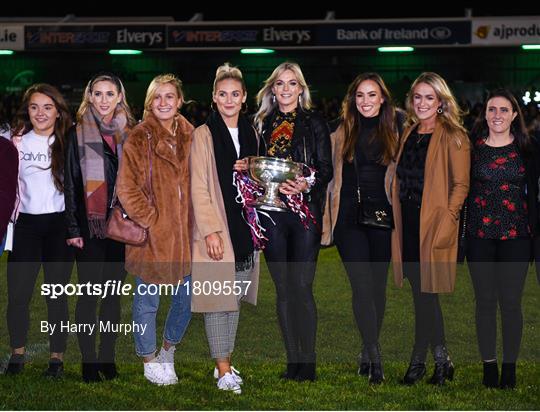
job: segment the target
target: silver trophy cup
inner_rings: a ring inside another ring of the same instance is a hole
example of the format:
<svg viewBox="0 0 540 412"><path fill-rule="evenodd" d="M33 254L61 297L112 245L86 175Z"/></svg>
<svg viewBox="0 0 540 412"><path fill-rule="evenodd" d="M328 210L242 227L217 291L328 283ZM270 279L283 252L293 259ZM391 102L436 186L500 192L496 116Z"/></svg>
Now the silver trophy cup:
<svg viewBox="0 0 540 412"><path fill-rule="evenodd" d="M265 188L265 194L257 199L253 206L264 210L275 211L286 211L287 207L283 201L279 198L279 185L289 179L294 180L297 176L301 176L303 171L303 166L299 163L287 160L277 158L260 156L262 157L249 157L249 171L251 178Z"/></svg>

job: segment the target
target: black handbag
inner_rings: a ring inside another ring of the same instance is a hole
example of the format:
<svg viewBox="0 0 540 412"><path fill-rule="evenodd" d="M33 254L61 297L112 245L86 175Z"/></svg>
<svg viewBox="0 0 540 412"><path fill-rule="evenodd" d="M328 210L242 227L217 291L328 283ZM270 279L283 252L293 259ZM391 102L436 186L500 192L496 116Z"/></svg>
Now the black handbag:
<svg viewBox="0 0 540 412"><path fill-rule="evenodd" d="M388 202L386 198L375 198L367 196L363 197L361 195L359 178L356 160L356 156L354 156L354 164L357 181L357 224L361 226L365 226L369 227L389 230L394 228L393 213L391 205Z"/></svg>

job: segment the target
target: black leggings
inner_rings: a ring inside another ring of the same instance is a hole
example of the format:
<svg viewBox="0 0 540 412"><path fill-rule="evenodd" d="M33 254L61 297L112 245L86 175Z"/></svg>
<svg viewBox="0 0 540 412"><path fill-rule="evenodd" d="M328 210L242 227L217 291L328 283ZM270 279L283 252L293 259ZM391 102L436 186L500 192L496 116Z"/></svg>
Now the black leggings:
<svg viewBox="0 0 540 412"><path fill-rule="evenodd" d="M76 254L79 284L99 284L104 285L108 280L120 282L124 281L126 277L126 272L124 268L125 252L125 245L109 239L94 239L84 238L84 246L82 250L77 249ZM96 355L96 333L99 329L99 323L90 335L86 330L77 334L83 362L114 362L115 356L115 345L117 336L116 332L104 332L100 334L100 341L99 354ZM75 318L77 324L96 325L97 304L99 296L84 294L77 299ZM120 295L109 292L106 297L101 299L99 317L98 321L104 324L110 323L116 326L121 318Z"/></svg>
<svg viewBox="0 0 540 412"><path fill-rule="evenodd" d="M415 315L415 335L414 352L418 358L425 359L427 352L429 346L445 345L445 340L444 323L441 309L438 294L434 293L421 293L420 253L420 207L418 203L406 201L401 203L403 235L402 241L403 247L403 254L402 258L404 274L410 282L413 296Z"/></svg>
<svg viewBox="0 0 540 412"><path fill-rule="evenodd" d="M530 239L499 240L467 238L467 260L475 292L476 306L476 326L478 342L481 356L484 361L496 359L496 346L497 324L496 315L498 302L501 312L503 355L503 363L515 363L517 359L521 342L523 323L521 300L525 281L528 270L532 244Z"/></svg>
<svg viewBox="0 0 540 412"><path fill-rule="evenodd" d="M381 328L385 311L387 276L391 253L391 248L390 244L391 234L390 230L362 227L356 224L356 214L357 208L356 193L348 194L342 192L338 217L334 231L334 238L337 249L344 264L352 289L352 305L354 316L364 344L370 344L377 343Z"/></svg>
<svg viewBox="0 0 540 412"><path fill-rule="evenodd" d="M44 272L44 283L66 285L70 280L73 264L73 255L65 240L64 213L55 213L35 215L20 213L14 230L13 249L8 258L7 274L8 296L7 321L11 348L18 348L26 346L27 337L29 326L29 308L38 274L42 265ZM54 333L49 334L50 352L61 353L65 352L67 341L67 331L61 330L61 323L67 324L69 319L67 295L63 294L54 299L46 295L48 313L47 317L49 330L54 326Z"/></svg>
<svg viewBox="0 0 540 412"><path fill-rule="evenodd" d="M298 216L290 211L285 212L269 212L276 225L270 222L268 218L263 218L268 240L264 253L276 290L276 305L278 319L287 352L288 363L306 362L315 362L315 350L317 319L317 312L312 289L321 237L320 229L311 224L308 230L304 228ZM320 222L320 214L316 214L316 221Z"/></svg>

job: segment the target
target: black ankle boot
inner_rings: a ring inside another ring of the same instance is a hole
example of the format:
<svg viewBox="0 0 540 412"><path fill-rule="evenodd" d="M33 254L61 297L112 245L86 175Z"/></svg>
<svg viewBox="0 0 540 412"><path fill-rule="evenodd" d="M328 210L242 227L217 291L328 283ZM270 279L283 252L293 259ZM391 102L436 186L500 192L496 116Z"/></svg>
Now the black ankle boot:
<svg viewBox="0 0 540 412"><path fill-rule="evenodd" d="M516 363L503 363L501 372L500 389L511 389L515 388L516 384Z"/></svg>
<svg viewBox="0 0 540 412"><path fill-rule="evenodd" d="M299 363L287 363L287 368L285 372L280 376L283 379L287 379L291 380L295 379L298 372L299 367Z"/></svg>
<svg viewBox="0 0 540 412"><path fill-rule="evenodd" d="M96 362L82 362L82 377L84 382L87 383L101 382L103 380L99 374L99 364Z"/></svg>
<svg viewBox="0 0 540 412"><path fill-rule="evenodd" d="M312 382L316 380L316 366L315 362L308 362L306 363L299 363L298 366L298 371L296 375L295 380L299 382L308 381L312 381Z"/></svg>
<svg viewBox="0 0 540 412"><path fill-rule="evenodd" d="M381 353L379 343L371 344L365 346L368 352L370 364L369 371L369 378L368 380L370 384L381 384L384 380L384 375L382 365Z"/></svg>
<svg viewBox="0 0 540 412"><path fill-rule="evenodd" d="M23 354L12 354L10 357L5 373L7 375L14 375L18 374L22 372L24 368L25 359L25 355Z"/></svg>
<svg viewBox="0 0 540 412"><path fill-rule="evenodd" d="M408 385L413 385L422 379L426 375L425 352L421 353L413 351L408 369L402 381L403 384Z"/></svg>
<svg viewBox="0 0 540 412"><path fill-rule="evenodd" d="M499 386L499 374L497 361L487 362L483 361L483 379L482 381L483 385L489 388L494 388Z"/></svg>
<svg viewBox="0 0 540 412"><path fill-rule="evenodd" d="M430 384L439 385L443 385L448 380L452 380L454 375L454 366L450 359L447 349L444 345L438 345L433 348L433 353L435 364L435 366L433 374L429 381Z"/></svg>
<svg viewBox="0 0 540 412"><path fill-rule="evenodd" d="M62 377L64 372L64 368L63 361L57 358L51 358L49 362L48 368L44 371L44 376L55 379L58 379Z"/></svg>
<svg viewBox="0 0 540 412"><path fill-rule="evenodd" d="M103 362L99 364L99 370L105 379L106 380L111 380L116 378L119 376L117 371L116 364L113 362Z"/></svg>
<svg viewBox="0 0 540 412"><path fill-rule="evenodd" d="M365 346L363 346L362 351L358 358L358 375L363 376L368 376L369 374L370 367L369 358L368 352Z"/></svg>

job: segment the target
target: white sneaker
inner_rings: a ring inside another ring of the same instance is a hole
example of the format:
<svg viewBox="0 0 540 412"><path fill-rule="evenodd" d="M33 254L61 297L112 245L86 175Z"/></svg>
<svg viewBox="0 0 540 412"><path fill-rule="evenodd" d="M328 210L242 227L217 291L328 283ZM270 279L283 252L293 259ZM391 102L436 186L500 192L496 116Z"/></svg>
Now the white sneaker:
<svg viewBox="0 0 540 412"><path fill-rule="evenodd" d="M217 386L220 390L231 391L236 394L241 394L241 388L234 377L229 373L227 372L220 378L219 379L217 383Z"/></svg>
<svg viewBox="0 0 540 412"><path fill-rule="evenodd" d="M235 379L238 384L241 385L244 383L242 378L240 376L240 372L235 368L231 365L230 370L231 368L231 374ZM217 366L214 370L214 377L215 379L219 379L219 372L217 368Z"/></svg>
<svg viewBox="0 0 540 412"><path fill-rule="evenodd" d="M155 359L156 362L161 363L166 374L170 381L174 383L178 383L178 378L175 372L174 363L174 357L175 347L171 346L168 351L162 347L158 355Z"/></svg>
<svg viewBox="0 0 540 412"><path fill-rule="evenodd" d="M160 385L170 385L175 383L169 377L166 373L164 369L162 364L154 361L150 362L144 363L144 375L146 379L155 384Z"/></svg>

